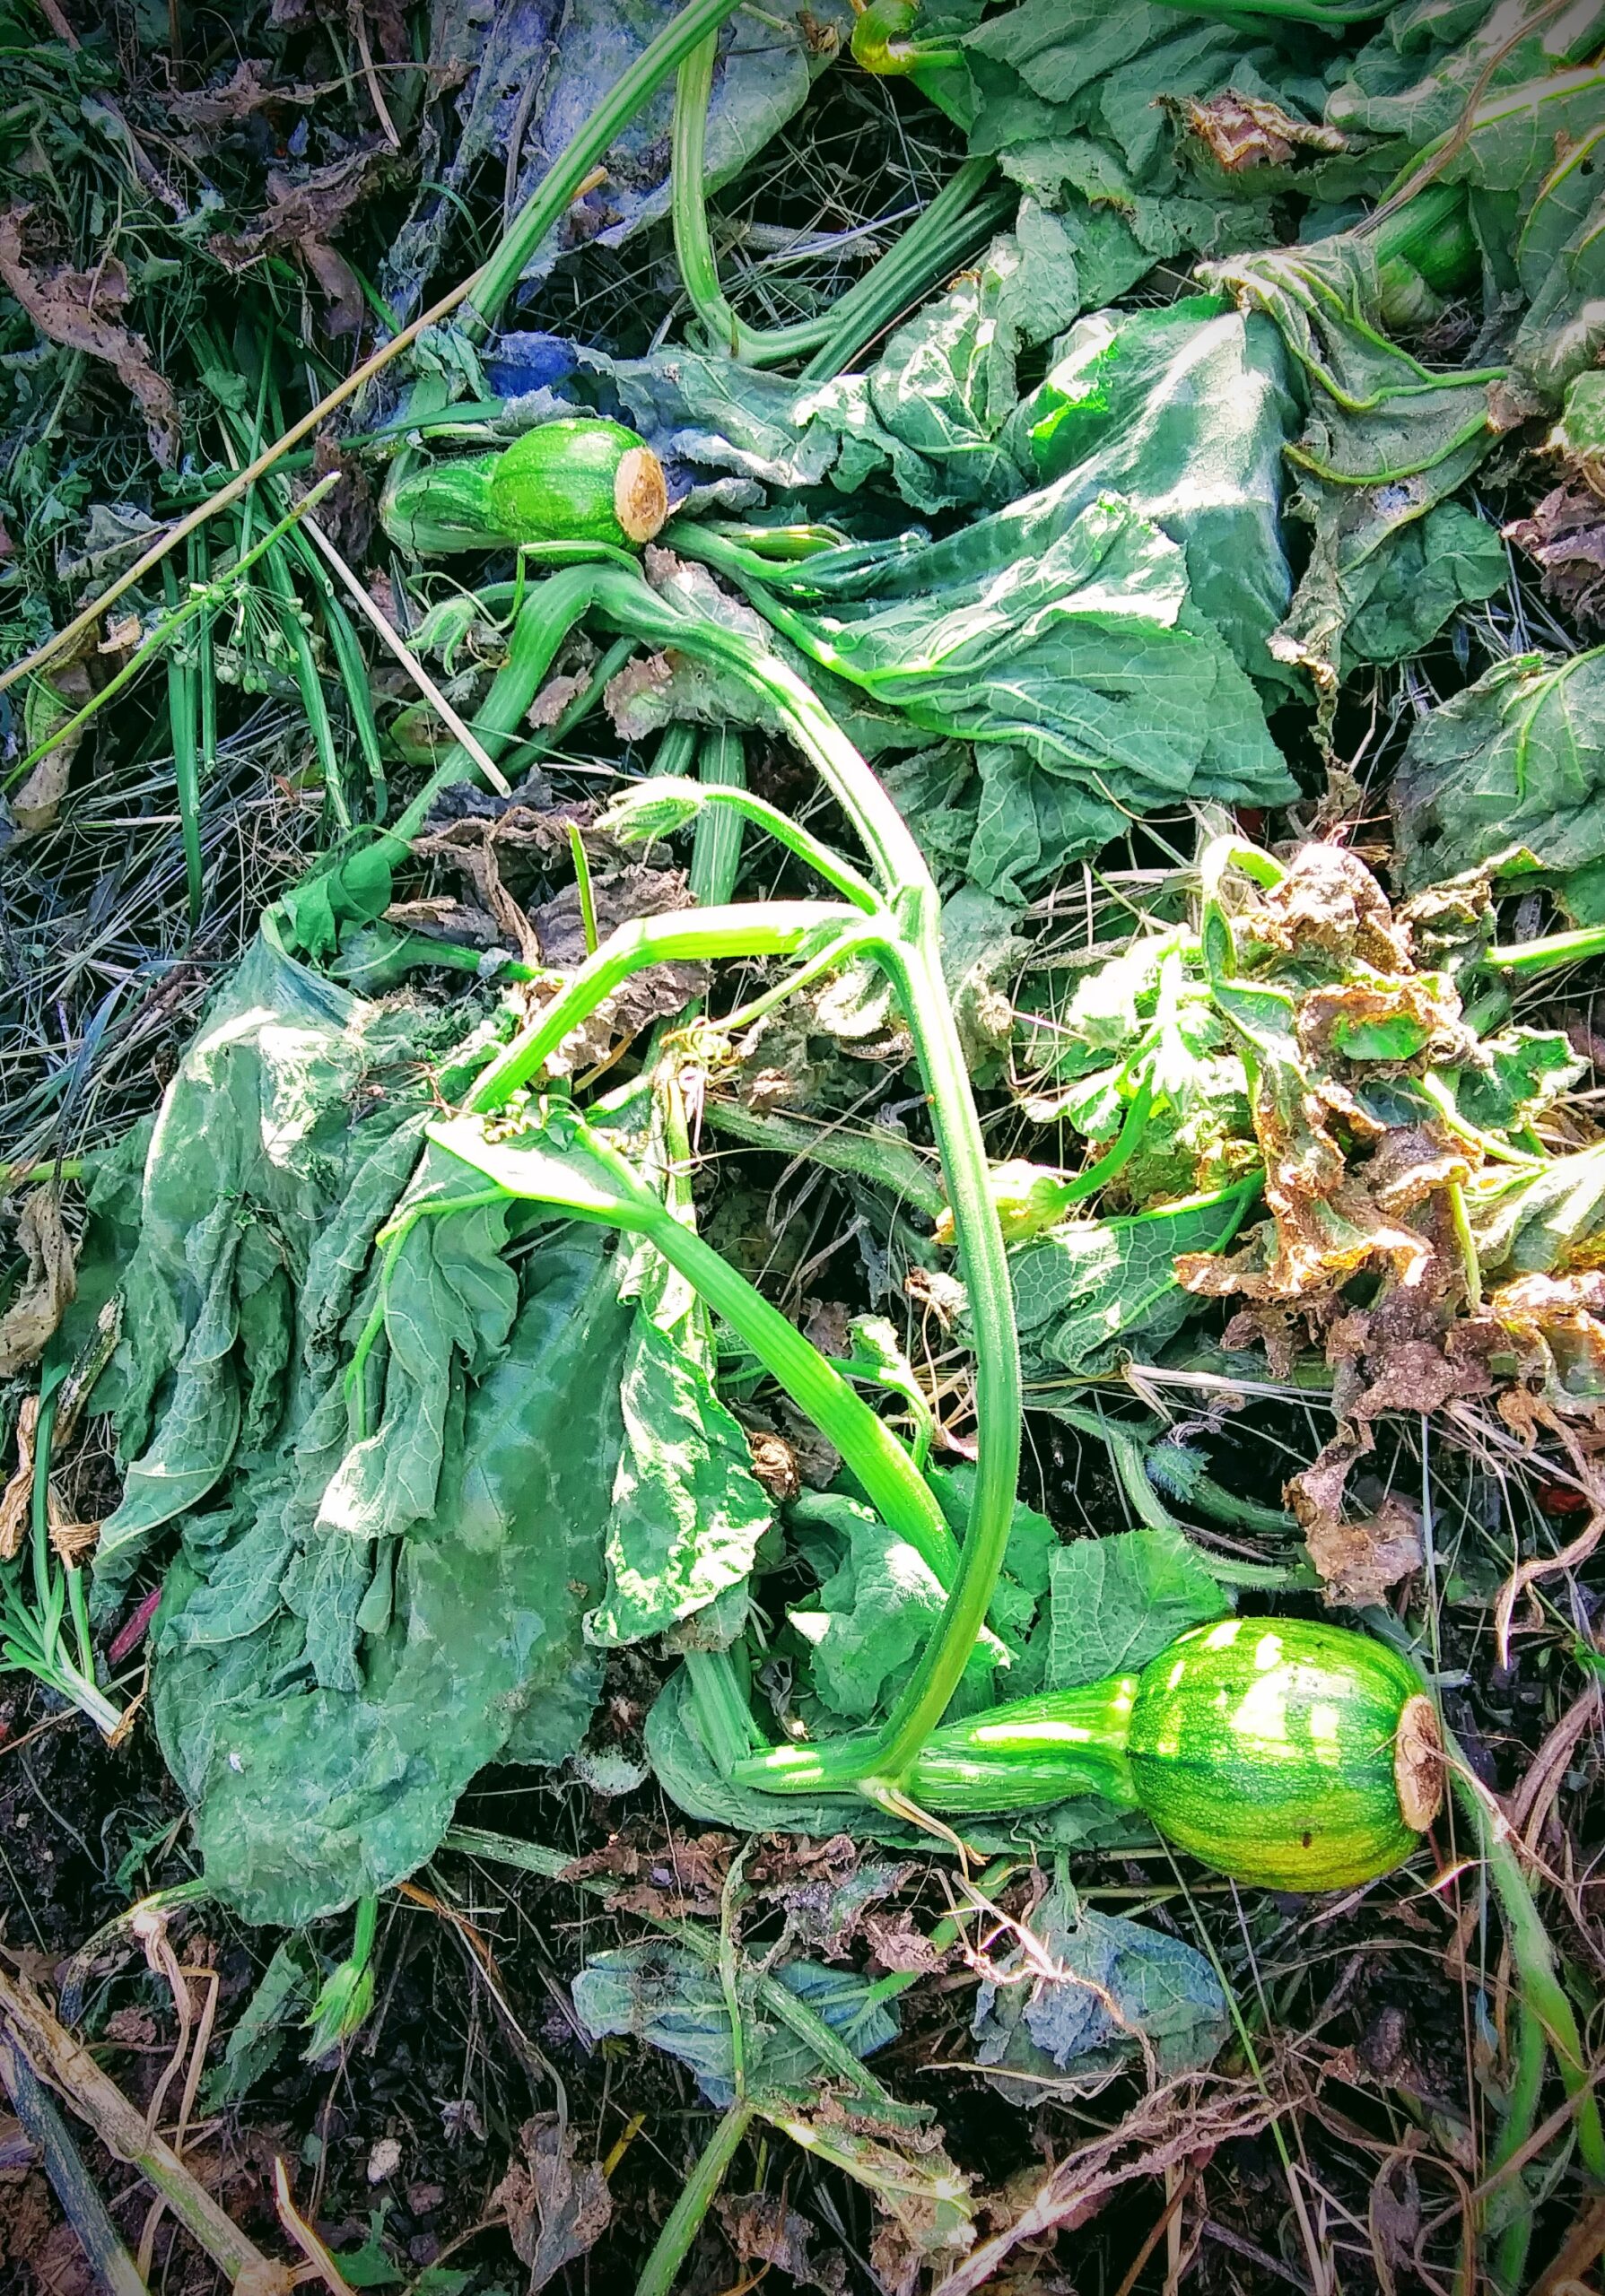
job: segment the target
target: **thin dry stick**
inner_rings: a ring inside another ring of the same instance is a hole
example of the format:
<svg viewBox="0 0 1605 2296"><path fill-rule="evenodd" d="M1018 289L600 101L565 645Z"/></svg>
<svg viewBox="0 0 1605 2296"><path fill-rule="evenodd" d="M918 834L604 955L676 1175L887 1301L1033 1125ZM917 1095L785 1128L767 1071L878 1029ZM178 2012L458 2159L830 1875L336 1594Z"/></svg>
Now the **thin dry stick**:
<svg viewBox="0 0 1605 2296"><path fill-rule="evenodd" d="M0 2017L39 2077L58 2091L79 2116L88 2123L114 2158L137 2170L165 2199L170 2211L229 2278L237 2296L292 2296L294 2282L291 2268L264 2256L227 2215L160 2136L147 2130L144 2116L95 2062L86 2048L61 2024L31 1987L0 1970Z"/></svg>
<svg viewBox="0 0 1605 2296"><path fill-rule="evenodd" d="M1197 2076L1188 2075L1147 2096L1118 2127L1075 2152L1043 2176L1032 2200L1010 2225L971 2251L942 2283L942 2296L968 2296L982 2286L1021 2241L1053 2232L1070 2217L1093 2213L1117 2187L1138 2177L1158 2175L1200 2149L1261 2132L1287 2106L1287 2098L1272 2099L1249 2084L1220 2083L1214 2092Z"/></svg>
<svg viewBox="0 0 1605 2296"><path fill-rule="evenodd" d="M304 518L303 528L338 576L359 611L472 760L489 787L503 796L511 796L511 787L486 751L388 620L354 572L313 518Z"/></svg>
<svg viewBox="0 0 1605 2296"><path fill-rule="evenodd" d="M369 96L382 131L393 150L401 150L401 141L385 100L373 59L363 9L360 4L350 12Z"/></svg>
<svg viewBox="0 0 1605 2296"><path fill-rule="evenodd" d="M275 2187L277 2213L283 2230L302 2253L315 2274L321 2279L330 2296L353 2296L353 2292L339 2270L336 2258L294 2205L283 2158L275 2157Z"/></svg>

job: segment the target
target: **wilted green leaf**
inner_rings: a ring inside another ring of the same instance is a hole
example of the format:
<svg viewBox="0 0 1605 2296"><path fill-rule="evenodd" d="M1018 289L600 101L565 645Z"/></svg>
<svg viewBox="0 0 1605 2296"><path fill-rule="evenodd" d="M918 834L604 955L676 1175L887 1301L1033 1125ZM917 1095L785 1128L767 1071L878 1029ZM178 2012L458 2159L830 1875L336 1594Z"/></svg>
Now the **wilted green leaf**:
<svg viewBox="0 0 1605 2296"><path fill-rule="evenodd" d="M734 2100L731 2022L719 1971L684 1946L666 1938L650 1940L592 1955L572 1982L571 1997L580 2020L593 2039L628 2033L689 2065L709 2102L722 2107ZM897 2024L888 2007L867 2000L870 1984L853 1971L787 1961L773 1974L864 2057L896 2037ZM777 2024L755 1997L755 1971L749 1962L740 1991L746 2075L750 2088L807 2092L821 2077L821 2061L788 2027Z"/></svg>
<svg viewBox="0 0 1605 2296"><path fill-rule="evenodd" d="M1605 648L1557 664L1531 653L1498 664L1470 686L1415 724L1394 781L1393 813L1405 882L1412 890L1446 879L1513 850L1518 862L1569 878L1605 860ZM1563 882L1559 897L1568 901L1573 890Z"/></svg>
<svg viewBox="0 0 1605 2296"><path fill-rule="evenodd" d="M1176 1282L1173 1261L1181 1252L1224 1250L1252 1205L1257 1182L1128 1218L1070 1222L1010 1255L1018 1323L1028 1377L1051 1380L1068 1374L1092 1376L1138 1345L1150 1351L1177 1331L1193 1304Z"/></svg>
<svg viewBox="0 0 1605 2296"><path fill-rule="evenodd" d="M1000 1981L986 1979L978 1990L973 2022L978 2063L1051 2078L1056 2091L1089 2093L1137 2061L1153 2082L1210 2064L1230 2031L1228 2006L1214 1970L1198 1949L1157 1929L1080 1905L1065 1883L1049 1892L1030 1918L1030 1928L1055 1973L1033 1976L1023 1948L1003 1956L998 1963ZM1029 2083L999 2080L995 2085L1022 2101L1030 2096Z"/></svg>

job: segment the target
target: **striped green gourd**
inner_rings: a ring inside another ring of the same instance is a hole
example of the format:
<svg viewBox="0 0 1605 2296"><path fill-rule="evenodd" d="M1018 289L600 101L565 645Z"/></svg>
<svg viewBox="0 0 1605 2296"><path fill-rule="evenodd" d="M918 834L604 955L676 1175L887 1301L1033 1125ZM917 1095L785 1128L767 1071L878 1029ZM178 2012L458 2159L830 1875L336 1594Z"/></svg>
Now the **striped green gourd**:
<svg viewBox="0 0 1605 2296"><path fill-rule="evenodd" d="M392 539L419 556L508 544L580 543L637 549L659 532L667 514L667 483L661 465L650 448L632 430L600 417L554 419L527 432L502 451L444 460L411 472L387 487L381 507L382 524Z"/></svg>
<svg viewBox="0 0 1605 2296"><path fill-rule="evenodd" d="M1435 1711L1406 1663L1381 1645L1340 1627L1297 1620L1232 1619L1189 1631L1138 1672L992 1709L938 1730L925 1745L909 1785L910 1796L923 1808L946 1814L1009 1812L1090 1793L1145 1813L1171 1842L1237 1880L1287 1891L1321 1891L1354 1885L1386 1873L1414 1852L1442 1804L1442 1747Z"/></svg>

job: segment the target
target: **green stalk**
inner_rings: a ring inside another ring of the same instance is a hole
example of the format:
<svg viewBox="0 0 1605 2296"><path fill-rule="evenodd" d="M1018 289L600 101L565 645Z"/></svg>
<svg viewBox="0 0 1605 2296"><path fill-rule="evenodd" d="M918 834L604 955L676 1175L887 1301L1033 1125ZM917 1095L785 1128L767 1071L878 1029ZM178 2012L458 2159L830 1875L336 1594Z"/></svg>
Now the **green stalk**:
<svg viewBox="0 0 1605 2296"><path fill-rule="evenodd" d="M664 727L649 769L649 779L667 778L685 779L690 776L696 760L699 741L698 729L689 722L676 719Z"/></svg>
<svg viewBox="0 0 1605 2296"><path fill-rule="evenodd" d="M914 1547L941 1584L948 1585L960 1572L953 1535L938 1502L903 1446L851 1385L756 1288L640 1181L624 1157L587 1126L582 1136L586 1157L606 1170L606 1204L593 1193L567 1198L533 1173L527 1187L519 1184L517 1138L497 1151L477 1155L448 1126L431 1126L431 1137L511 1193L558 1205L578 1216L641 1234L692 1284L708 1309L729 1326L791 1397L850 1463L871 1503L893 1530ZM621 931L639 933L717 913L691 911L640 920ZM596 978L623 978L600 970L612 942L583 970ZM732 953L728 933L725 941L699 944L717 955ZM642 961L664 961L662 940Z"/></svg>
<svg viewBox="0 0 1605 2296"><path fill-rule="evenodd" d="M571 205L589 174L659 87L735 11L740 0L693 0L648 46L614 85L528 200L478 276L464 315L465 332L477 341L495 327L504 302L516 287L528 261Z"/></svg>
<svg viewBox="0 0 1605 2296"><path fill-rule="evenodd" d="M842 372L865 348L948 277L982 244L1010 221L1018 200L1015 187L993 181L994 161L985 157L967 160L883 258L836 301L828 316L828 332L799 373L803 382L827 381Z"/></svg>
<svg viewBox="0 0 1605 2296"><path fill-rule="evenodd" d="M764 799L747 791L744 780L711 781L706 776L699 782L670 778L656 761L646 780L632 785L613 802L605 824L615 835L632 842L649 840L696 820L699 831L710 813L733 813L768 832L865 914L877 914L881 907L880 896L866 879L798 822Z"/></svg>
<svg viewBox="0 0 1605 2296"><path fill-rule="evenodd" d="M732 900L739 875L743 840L742 811L729 802L705 806L696 823L689 876L690 891L699 905L721 905ZM746 796L746 771L745 752L740 734L728 728L715 728L702 738L697 768L702 787L737 799Z"/></svg>
<svg viewBox="0 0 1605 2296"><path fill-rule="evenodd" d="M179 811L187 884L189 927L192 935L200 923L204 899L204 874L200 827L200 793L197 747L197 696L195 666L183 648L171 648L167 661L169 712L173 751L175 794ZM178 578L170 559L163 566L164 595L170 612L177 611L179 604Z"/></svg>
<svg viewBox="0 0 1605 2296"><path fill-rule="evenodd" d="M560 993L486 1069L466 1104L469 1114L494 1114L535 1077L565 1036L635 972L650 965L671 961L706 961L733 955L790 956L835 927L843 952L868 944L871 931L860 918L835 903L776 900L768 903L685 910L627 921L568 978Z"/></svg>
<svg viewBox="0 0 1605 2296"><path fill-rule="evenodd" d="M767 367L811 352L802 380L827 380L842 371L859 351L925 295L1012 213L1016 196L1008 186L999 186L982 197L996 166L990 156L969 160L887 252L828 311L811 320L763 331L748 328L733 309L720 286L705 204L705 125L718 39L711 36L679 69L673 130L672 215L677 259L688 299L714 348L752 367Z"/></svg>
<svg viewBox="0 0 1605 2296"><path fill-rule="evenodd" d="M709 2209L757 2111L756 2106L741 2097L726 2110L663 2226L636 2286L635 2296L668 2296Z"/></svg>
<svg viewBox="0 0 1605 2296"><path fill-rule="evenodd" d="M1009 1273L981 1134L941 964L940 899L913 834L858 752L799 674L747 634L684 613L648 588L640 575L601 563L554 575L523 610L522 619L538 611L543 641L552 645L589 604L654 647L670 646L729 670L767 699L841 806L868 855L881 885L888 921L862 942L887 970L922 1068L969 1300L976 1356L977 1469L962 1556L938 1630L883 1728L820 1751L833 1782L881 1794L905 1774L955 1692L991 1600L1013 1520L1020 1447L1021 1380ZM498 1106L535 1073L580 1009L568 990L497 1061L468 1103L480 1113ZM785 1792L797 1749L780 1749L747 1770L742 1783ZM427 811L435 788L461 775L461 767L441 770L397 829ZM615 963L631 943L616 935L592 964ZM714 1283L734 1274L711 1252L704 1273ZM785 904L794 916L811 908L820 924L833 912L818 904ZM678 928L678 919L658 918L653 926ZM739 909L724 920L735 931Z"/></svg>
<svg viewBox="0 0 1605 2296"><path fill-rule="evenodd" d="M749 1144L794 1157L803 1157L834 1170L858 1177L903 1199L933 1221L946 1210L946 1202L938 1180L916 1152L889 1133L884 1137L771 1111L760 1113L711 1094L702 1103L702 1119L715 1129Z"/></svg>
<svg viewBox="0 0 1605 2296"><path fill-rule="evenodd" d="M1485 968L1523 976L1554 969L1605 954L1605 926L1591 926L1540 937L1526 943L1489 946L1480 961Z"/></svg>
<svg viewBox="0 0 1605 2296"><path fill-rule="evenodd" d="M1545 2057L1552 2049L1565 2092L1574 2107L1577 2153L1595 2182L1605 2181L1605 2131L1574 2010L1557 1973L1553 1944L1531 1892L1503 1814L1487 1795L1439 1710L1438 1719L1449 1779L1497 1899L1515 1977L1517 2018L1512 2076L1503 2126L1488 2167L1495 2170L1519 2152L1531 2135L1537 2114ZM1500 2235L1494 2272L1502 2296L1520 2296L1531 2227L1531 2213L1517 2216ZM1386 1609L1373 1605L1363 1613L1375 1635L1421 1670L1420 1659L1398 1620ZM1432 1685L1422 1672L1423 1685L1432 1693Z"/></svg>
<svg viewBox="0 0 1605 2296"><path fill-rule="evenodd" d="M705 130L718 45L716 31L699 43L678 69L673 120L671 214L676 256L687 297L716 349L755 368L777 364L816 348L828 332L829 319L819 317L795 325L756 332L745 326L722 292L709 226L705 198Z"/></svg>
<svg viewBox="0 0 1605 2296"><path fill-rule="evenodd" d="M282 550L275 547L266 555L265 585L277 604L280 627L293 657L295 677L318 760L323 786L337 825L344 831L351 828L351 816L328 710L304 614Z"/></svg>

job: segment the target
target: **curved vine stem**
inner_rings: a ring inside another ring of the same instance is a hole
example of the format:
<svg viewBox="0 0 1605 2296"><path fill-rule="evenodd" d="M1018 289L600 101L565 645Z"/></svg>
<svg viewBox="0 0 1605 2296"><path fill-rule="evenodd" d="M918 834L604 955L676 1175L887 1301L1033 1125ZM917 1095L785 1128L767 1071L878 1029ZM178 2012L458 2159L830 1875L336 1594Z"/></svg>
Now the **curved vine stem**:
<svg viewBox="0 0 1605 2296"><path fill-rule="evenodd" d="M1022 1402L1019 1354L1009 1274L979 1120L941 964L940 899L918 843L887 793L802 677L754 637L676 607L635 575L599 564L553 577L521 609L540 621L542 654L563 615L571 622L589 605L612 624L659 648L672 648L729 671L766 701L837 800L868 857L882 906L864 938L864 951L884 968L917 1048L968 1295L976 1361L977 1469L960 1561L938 1631L881 1729L807 1749L779 1748L742 1766L742 1782L776 1793L859 1785L874 1793L902 1787L920 1747L955 1693L991 1600L1012 1525L1018 1471ZM488 1114L534 1076L579 1013L575 984L515 1041L475 1090L469 1109ZM799 903L810 924L849 913ZM746 912L749 931L774 909ZM725 1264L711 1253L708 1280ZM492 691L495 704L511 665ZM732 926L742 909L723 913Z"/></svg>

